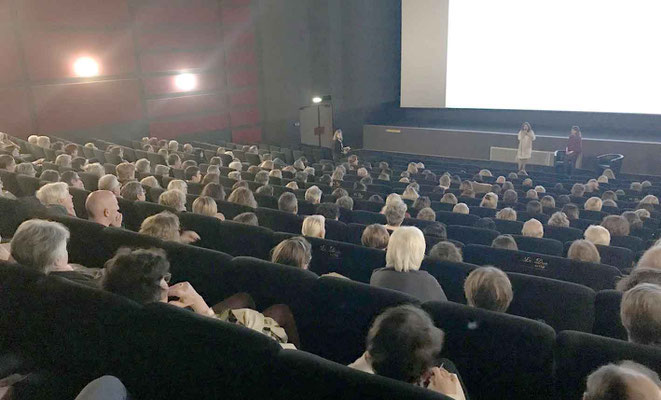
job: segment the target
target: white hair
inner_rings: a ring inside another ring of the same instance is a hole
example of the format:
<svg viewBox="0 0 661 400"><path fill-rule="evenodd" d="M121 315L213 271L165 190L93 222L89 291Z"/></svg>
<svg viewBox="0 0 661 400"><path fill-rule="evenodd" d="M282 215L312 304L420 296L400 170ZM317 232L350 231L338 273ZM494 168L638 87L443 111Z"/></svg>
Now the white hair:
<svg viewBox="0 0 661 400"><path fill-rule="evenodd" d="M103 176L105 174L105 170L103 166L99 163L92 163L87 165L83 168L86 173L89 173L95 175L99 178Z"/></svg>
<svg viewBox="0 0 661 400"><path fill-rule="evenodd" d="M605 228L601 226L597 225L591 225L584 231L584 238L590 242L596 245L610 246L611 237L610 232Z"/></svg>
<svg viewBox="0 0 661 400"><path fill-rule="evenodd" d="M629 341L640 344L651 345L657 345L661 344L661 286L649 283L642 283L624 293L621 304L620 314L622 323L628 334Z"/></svg>
<svg viewBox="0 0 661 400"><path fill-rule="evenodd" d="M55 183L50 183L43 186L38 190L37 190L35 195L40 202L45 205L60 204L60 201L64 199L69 196L69 192L68 185L63 182L57 182Z"/></svg>
<svg viewBox="0 0 661 400"><path fill-rule="evenodd" d="M147 159L143 158L138 160L137 160L135 164L137 172L142 173L149 173L150 171L150 161Z"/></svg>
<svg viewBox="0 0 661 400"><path fill-rule="evenodd" d="M230 162L228 166L229 168L240 172L242 169L242 164L240 161L236 160L231 162Z"/></svg>
<svg viewBox="0 0 661 400"><path fill-rule="evenodd" d="M419 270L425 255L426 245L425 239L421 230L415 227L400 227L391 234L386 254L386 265L393 268L399 272L407 272L413 270Z"/></svg>
<svg viewBox="0 0 661 400"><path fill-rule="evenodd" d="M185 181L177 179L170 181L167 187L167 190L178 190L184 194L185 196L187 193L188 186Z"/></svg>
<svg viewBox="0 0 661 400"><path fill-rule="evenodd" d="M602 200L598 197L591 197L585 202L584 207L585 210L597 211L601 211L602 209L603 204Z"/></svg>
<svg viewBox="0 0 661 400"><path fill-rule="evenodd" d="M68 261L67 244L69 237L69 230L60 223L37 219L33 219L24 222L18 227L11 241L10 247L11 251L11 255L18 263L28 267L34 268L47 274L56 264L60 260Z"/></svg>
<svg viewBox="0 0 661 400"><path fill-rule="evenodd" d="M186 211L186 195L181 191L177 189L171 189L164 192L160 195L158 200L159 204L171 207L178 211Z"/></svg>
<svg viewBox="0 0 661 400"><path fill-rule="evenodd" d="M544 234L543 226L539 220L533 218L525 222L522 229L522 235L530 237L543 238Z"/></svg>
<svg viewBox="0 0 661 400"><path fill-rule="evenodd" d="M656 196L652 195L646 195L640 202L640 204L648 204L659 205L659 200Z"/></svg>
<svg viewBox="0 0 661 400"><path fill-rule="evenodd" d="M175 140L170 140L168 144L168 150L171 151L178 151L179 147L179 143Z"/></svg>
<svg viewBox="0 0 661 400"><path fill-rule="evenodd" d="M469 214L470 210L466 203L459 203L455 205L454 206L452 212L462 214Z"/></svg>
<svg viewBox="0 0 661 400"><path fill-rule="evenodd" d="M65 168L71 167L71 165L72 157L68 154L61 154L56 157L55 164L59 167L67 167Z"/></svg>
<svg viewBox="0 0 661 400"><path fill-rule="evenodd" d="M315 185L316 186L312 186L306 190L305 195L305 200L311 203L315 204L320 203L322 195L322 192L320 188Z"/></svg>
<svg viewBox="0 0 661 400"><path fill-rule="evenodd" d="M505 220L516 221L517 219L517 213L513 208L507 207L506 207L497 212L496 217L496 219Z"/></svg>
<svg viewBox="0 0 661 400"><path fill-rule="evenodd" d="M121 186L116 176L111 174L106 174L99 179L98 184L98 189L100 190L104 190L113 191L117 188Z"/></svg>
<svg viewBox="0 0 661 400"><path fill-rule="evenodd" d="M325 217L321 215L313 215L305 218L302 225L302 235L312 237L324 238L325 234Z"/></svg>

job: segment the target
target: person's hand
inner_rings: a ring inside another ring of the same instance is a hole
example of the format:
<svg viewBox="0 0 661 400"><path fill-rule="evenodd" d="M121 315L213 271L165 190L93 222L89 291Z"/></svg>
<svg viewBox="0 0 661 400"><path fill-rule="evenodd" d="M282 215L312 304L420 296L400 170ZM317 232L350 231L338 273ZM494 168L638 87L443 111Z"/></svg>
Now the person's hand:
<svg viewBox="0 0 661 400"><path fill-rule="evenodd" d="M197 241L200 240L200 237L196 232L192 231L185 231L181 233L180 238L181 242L184 243L192 243Z"/></svg>
<svg viewBox="0 0 661 400"><path fill-rule="evenodd" d="M217 213L216 215L216 219L217 218L222 221L225 221L225 216L221 213Z"/></svg>
<svg viewBox="0 0 661 400"><path fill-rule="evenodd" d="M116 227L120 227L122 226L123 216L120 212L117 212L115 216L114 220L111 224L111 226Z"/></svg>
<svg viewBox="0 0 661 400"><path fill-rule="evenodd" d="M195 290L189 282L181 282L169 287L168 292L168 297L175 297L179 299L167 302L170 304L181 308L190 307L198 314L207 315L207 316L213 314L213 310L208 306L204 300Z"/></svg>
<svg viewBox="0 0 661 400"><path fill-rule="evenodd" d="M466 398L465 397L458 378L456 374L453 374L442 368L434 367L431 371L431 376L428 388L435 391L458 400Z"/></svg>

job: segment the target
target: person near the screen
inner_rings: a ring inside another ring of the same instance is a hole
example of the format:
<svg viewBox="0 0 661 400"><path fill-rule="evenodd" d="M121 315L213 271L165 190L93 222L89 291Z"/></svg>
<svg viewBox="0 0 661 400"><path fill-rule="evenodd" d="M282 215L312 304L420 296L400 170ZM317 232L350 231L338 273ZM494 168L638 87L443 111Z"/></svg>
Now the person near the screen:
<svg viewBox="0 0 661 400"><path fill-rule="evenodd" d="M576 162L582 151L582 138L580 128L577 126L572 126L566 149L566 157L565 161L566 167L566 171L567 175L571 175L572 172L575 167Z"/></svg>
<svg viewBox="0 0 661 400"><path fill-rule="evenodd" d="M525 171L526 165L529 161L531 157L532 151L532 142L536 139L535 134L531 127L530 123L524 122L521 127L520 131L518 133L518 139L519 143L517 155L518 165L518 171Z"/></svg>
<svg viewBox="0 0 661 400"><path fill-rule="evenodd" d="M343 145L343 135L341 129L337 129L334 133L333 138L333 142L332 153L334 161L338 161L341 157L345 155L350 151L350 147Z"/></svg>

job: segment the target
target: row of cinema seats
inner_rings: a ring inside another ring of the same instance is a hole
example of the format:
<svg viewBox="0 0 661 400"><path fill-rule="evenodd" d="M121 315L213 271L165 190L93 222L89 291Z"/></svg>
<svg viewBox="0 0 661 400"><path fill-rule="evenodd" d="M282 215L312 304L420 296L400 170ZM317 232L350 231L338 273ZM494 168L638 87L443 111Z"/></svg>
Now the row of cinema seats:
<svg viewBox="0 0 661 400"><path fill-rule="evenodd" d="M0 270L1 307L2 350L19 352L38 371L56 373L67 378L33 390L52 399L64 398L98 375L112 374L120 378L137 399L180 398L241 398L304 399L313 393L315 398L372 399L386 398L439 399L444 398L408 385L354 371L344 366L360 356L364 348L364 339L373 318L386 308L405 303L418 304L416 300L404 294L338 278L318 277L310 272L247 257L232 258L225 254L169 243L151 243L164 248L172 262L173 281L189 280L210 303L238 292L246 292L254 296L258 310L279 302L289 304L296 318L304 352L283 350L268 338L244 329L162 304L141 306L120 297L78 285L56 277L46 277L30 272L26 267L3 264ZM495 313L450 302L429 302L421 305L447 335L441 356L450 359L457 365L472 399L524 399L579 398L587 375L603 363L631 358L658 371L661 364L661 349L578 332L565 331L558 333L543 323L511 315ZM121 235L117 230L109 229L108 236Z"/></svg>
<svg viewBox="0 0 661 400"><path fill-rule="evenodd" d="M515 299L509 310L511 314L542 320L558 331L568 329L590 332L609 332L607 327L611 322L619 326L619 304L599 303L598 299L602 289L612 289L619 274L618 270L609 266L572 261L559 257L495 249L477 245L466 245L464 249L465 263L442 262L427 257L421 266L440 282L448 298L453 302L464 303L463 283L468 273L479 265L494 264L509 273L514 287ZM237 256L248 256L268 260L270 251L276 244L295 234L277 232L264 228L188 213L178 213L183 226L197 232L202 238L195 247L179 245L183 250L176 257L193 249L204 252L200 247ZM120 245L138 245L149 246L160 242L153 238L122 229L104 228L98 224L80 219L61 216L50 218L65 224L71 232L69 255L71 261L90 267L101 267ZM385 251L349 243L317 238L308 238L313 248L310 270L320 275L335 272L358 282L369 283L372 271L385 266ZM30 217L14 201L0 198L0 209L18 217L12 226L3 226L2 233L11 236L21 219ZM165 208L157 204L136 202L138 212L132 217L141 219L161 211ZM609 304L609 308L595 310L595 304ZM602 323L593 326L595 320ZM196 253L189 255L194 258Z"/></svg>

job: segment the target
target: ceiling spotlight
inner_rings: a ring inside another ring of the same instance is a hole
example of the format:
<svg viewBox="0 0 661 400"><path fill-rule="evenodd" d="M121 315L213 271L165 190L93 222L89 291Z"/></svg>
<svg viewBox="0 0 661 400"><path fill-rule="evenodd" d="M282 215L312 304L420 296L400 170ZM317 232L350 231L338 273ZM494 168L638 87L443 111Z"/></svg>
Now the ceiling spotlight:
<svg viewBox="0 0 661 400"><path fill-rule="evenodd" d="M314 97L313 96L312 102L316 104L322 102L322 98L318 96Z"/></svg>
<svg viewBox="0 0 661 400"><path fill-rule="evenodd" d="M99 75L99 65L95 60L90 57L80 57L75 61L73 66L75 75L79 77L93 77Z"/></svg>
<svg viewBox="0 0 661 400"><path fill-rule="evenodd" d="M182 91L189 91L194 90L197 86L197 76L193 74L189 73L182 73L174 77L174 81L176 88Z"/></svg>

